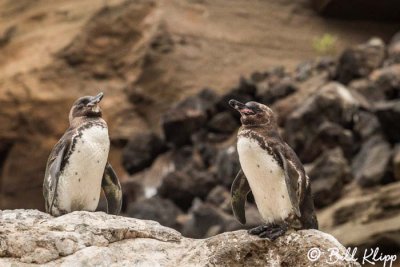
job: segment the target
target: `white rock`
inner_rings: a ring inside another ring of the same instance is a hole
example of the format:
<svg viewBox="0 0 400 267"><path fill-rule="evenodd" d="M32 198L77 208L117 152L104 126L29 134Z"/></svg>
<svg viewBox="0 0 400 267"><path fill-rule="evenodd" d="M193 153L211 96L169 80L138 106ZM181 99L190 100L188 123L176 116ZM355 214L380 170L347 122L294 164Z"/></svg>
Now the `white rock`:
<svg viewBox="0 0 400 267"><path fill-rule="evenodd" d="M274 242L249 235L244 230L224 233L207 239L192 239L183 237L180 233L172 229L162 226L156 222L110 215L100 212L75 212L55 218L35 210L6 210L0 212L0 266L30 266L37 264L43 266L197 266L323 266L328 259L328 248L337 248L341 253L345 253L345 249L334 237L316 230L291 231ZM321 249L321 257L316 262L311 262L307 257L308 250L315 247ZM331 266L360 266L356 263L342 260Z"/></svg>

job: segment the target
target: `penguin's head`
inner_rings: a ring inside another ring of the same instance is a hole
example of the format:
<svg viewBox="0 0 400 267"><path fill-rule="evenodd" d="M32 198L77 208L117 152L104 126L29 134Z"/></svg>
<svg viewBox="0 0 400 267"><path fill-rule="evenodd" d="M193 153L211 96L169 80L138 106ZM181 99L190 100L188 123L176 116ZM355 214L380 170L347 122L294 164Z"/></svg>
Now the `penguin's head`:
<svg viewBox="0 0 400 267"><path fill-rule="evenodd" d="M104 95L101 91L100 93L95 96L87 96L81 97L75 101L71 109L69 114L69 118L70 122L75 118L82 117L100 117L102 116L102 112L99 103L102 99Z"/></svg>
<svg viewBox="0 0 400 267"><path fill-rule="evenodd" d="M256 102L252 101L245 104L233 99L231 99L228 104L238 111L241 115L241 123L245 126L264 126L269 125L276 124L275 116L273 112L270 108L263 104Z"/></svg>

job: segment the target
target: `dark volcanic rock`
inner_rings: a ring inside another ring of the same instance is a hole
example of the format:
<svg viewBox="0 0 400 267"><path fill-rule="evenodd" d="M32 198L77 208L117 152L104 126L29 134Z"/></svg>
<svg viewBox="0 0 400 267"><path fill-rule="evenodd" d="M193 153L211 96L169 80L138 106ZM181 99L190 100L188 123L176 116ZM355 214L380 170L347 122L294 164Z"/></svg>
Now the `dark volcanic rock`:
<svg viewBox="0 0 400 267"><path fill-rule="evenodd" d="M382 93L386 96L386 99L394 99L400 97L400 64L396 64L376 70L370 75L370 79L375 83L376 88Z"/></svg>
<svg viewBox="0 0 400 267"><path fill-rule="evenodd" d="M217 106L220 111L224 111L226 110L228 111L237 118L240 116L235 110L230 107L228 103L230 99L234 99L239 101L243 103L254 100L257 88L256 87L255 83L250 80L248 80L241 76L240 80L239 85L231 90L227 93L221 96L221 97L217 103Z"/></svg>
<svg viewBox="0 0 400 267"><path fill-rule="evenodd" d="M179 103L164 114L161 123L165 138L168 143L178 147L190 143L192 134L203 126L206 122L208 118L214 111L214 107L217 100L216 94L212 90L206 89L194 96L190 97Z"/></svg>
<svg viewBox="0 0 400 267"><path fill-rule="evenodd" d="M339 59L337 70L337 79L342 83L346 84L352 80L356 78L366 77L368 75L375 69L381 66L384 60L385 56L385 46L382 40L377 38L373 38L366 43L357 46L353 48L346 49L342 54Z"/></svg>
<svg viewBox="0 0 400 267"><path fill-rule="evenodd" d="M320 156L323 151L331 149L336 147L340 147L347 159L351 159L353 152L357 150L358 146L353 135L352 131L344 128L341 125L327 121L319 126L315 136L312 138L306 139L307 142L304 146L304 148L300 154L300 158L301 158L306 162L310 162Z"/></svg>
<svg viewBox="0 0 400 267"><path fill-rule="evenodd" d="M377 117L374 113L368 111L360 110L359 110L354 118L353 133L357 135L361 140L365 140L371 136L373 135L381 132L381 126Z"/></svg>
<svg viewBox="0 0 400 267"><path fill-rule="evenodd" d="M393 174L395 179L399 181L400 179L400 144L397 144L394 149L393 152L392 164L393 166Z"/></svg>
<svg viewBox="0 0 400 267"><path fill-rule="evenodd" d="M216 161L217 171L217 178L220 183L229 188L237 174L240 169L240 165L237 150L235 144L224 149L219 151L217 157Z"/></svg>
<svg viewBox="0 0 400 267"><path fill-rule="evenodd" d="M239 121L233 117L231 112L225 111L226 112L221 112L216 114L216 115L211 118L207 125L210 131L218 133L229 134L230 134L236 130L239 126Z"/></svg>
<svg viewBox="0 0 400 267"><path fill-rule="evenodd" d="M264 93L259 96L261 99L262 103L267 104L271 104L278 100L283 98L297 91L298 89L294 82L293 82L289 79L282 79L281 81L276 84L269 87Z"/></svg>
<svg viewBox="0 0 400 267"><path fill-rule="evenodd" d="M143 133L137 135L129 141L127 145L124 148L122 158L122 163L125 169L129 174L133 174L146 168L150 166L157 156L161 153L165 151L165 145L162 139L159 138L156 134L152 133Z"/></svg>
<svg viewBox="0 0 400 267"><path fill-rule="evenodd" d="M128 206L127 215L134 218L149 220L154 220L158 222L162 225L173 228L179 230L180 227L176 220L178 216L183 212L170 200L157 197L153 197L151 198L142 200L132 203Z"/></svg>
<svg viewBox="0 0 400 267"><path fill-rule="evenodd" d="M382 183L391 157L391 148L389 143L380 135L374 135L367 140L362 146L360 151L354 158L352 164L352 172L358 184L364 187L376 185Z"/></svg>
<svg viewBox="0 0 400 267"><path fill-rule="evenodd" d="M232 215L227 213L210 203L204 203L197 199L196 199L193 206L189 212L191 216L190 220L185 224L182 231L183 235L194 238L205 237L209 237L223 232L241 229L247 229L255 227L262 224L257 208L253 205L246 206L246 217L247 221L246 225L241 225Z"/></svg>
<svg viewBox="0 0 400 267"><path fill-rule="evenodd" d="M183 170L187 168L189 167L187 166L194 167L192 166L197 164L196 163L193 159L194 150L193 147L187 145L176 149L173 149L171 155L172 162L175 170Z"/></svg>
<svg viewBox="0 0 400 267"><path fill-rule="evenodd" d="M378 118L383 130L390 142L399 142L400 140L400 100L392 100L394 101L382 102L375 105L375 112Z"/></svg>
<svg viewBox="0 0 400 267"><path fill-rule="evenodd" d="M193 208L189 211L192 217L187 224L184 225L182 232L183 235L192 238L209 237L214 235L220 233L227 231L227 229L240 229L240 223L232 216L223 212L223 211L213 205L207 203L203 203L199 202L195 203Z"/></svg>
<svg viewBox="0 0 400 267"><path fill-rule="evenodd" d="M312 61L307 61L299 64L296 68L296 74L295 76L297 81L303 81L307 79L311 76L314 69L314 65Z"/></svg>
<svg viewBox="0 0 400 267"><path fill-rule="evenodd" d="M134 180L129 179L125 179L127 180L121 181L122 195L123 195L122 208L122 212L126 212L128 205L136 201L144 196L144 189L142 183L139 182Z"/></svg>
<svg viewBox="0 0 400 267"><path fill-rule="evenodd" d="M397 32L392 38L388 46L388 60L384 63L388 65L392 64L396 64L400 63L400 32Z"/></svg>
<svg viewBox="0 0 400 267"><path fill-rule="evenodd" d="M347 161L340 148L337 148L332 150L327 150L314 162L307 168L307 172L311 180L311 186L314 197L315 206L319 208L324 207L332 203L340 197L344 184L348 182L352 179L351 171Z"/></svg>
<svg viewBox="0 0 400 267"><path fill-rule="evenodd" d="M368 79L363 78L361 79L357 79L350 82L348 86L350 90L356 91L357 92L362 95L367 99L372 102L384 100L385 98L385 92L379 88L377 84L372 81Z"/></svg>
<svg viewBox="0 0 400 267"><path fill-rule="evenodd" d="M320 126L325 122L330 122L339 125L345 129L351 128L353 121L353 117L359 105L358 100L351 94L347 88L338 83L332 82L327 84L305 101L287 117L285 125L285 135L288 143L298 154L304 163L314 159L307 156L304 152L308 147L317 137L321 132ZM346 133L340 133L339 136L346 136ZM330 133L325 131L325 135L330 135ZM340 142L348 143L345 140ZM330 141L335 141L332 137ZM330 147L334 146L331 143ZM336 135L332 134L333 137Z"/></svg>
<svg viewBox="0 0 400 267"><path fill-rule="evenodd" d="M193 199L196 197L203 199L207 196L211 189L215 187L217 183L215 176L209 172L202 172L192 169L190 173L179 171L175 171L168 174L164 177L160 186L158 190L158 194L162 197L170 199L177 205L184 210L187 210L192 204Z"/></svg>
<svg viewBox="0 0 400 267"><path fill-rule="evenodd" d="M230 213L232 213L231 206L231 199L230 192L223 186L217 185L217 186L213 188L207 196L206 201L208 203L212 204L217 207L218 207L225 212Z"/></svg>

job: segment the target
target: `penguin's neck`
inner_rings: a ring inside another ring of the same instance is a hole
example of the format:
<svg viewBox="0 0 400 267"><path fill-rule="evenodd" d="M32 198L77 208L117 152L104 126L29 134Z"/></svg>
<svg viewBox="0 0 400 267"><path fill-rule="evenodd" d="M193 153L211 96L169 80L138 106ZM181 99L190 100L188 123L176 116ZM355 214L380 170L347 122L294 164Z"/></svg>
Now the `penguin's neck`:
<svg viewBox="0 0 400 267"><path fill-rule="evenodd" d="M103 117L75 117L77 118L73 118L70 122L70 128L77 128L81 126L82 125L89 123L97 123L102 124L106 126L106 122L101 118Z"/></svg>
<svg viewBox="0 0 400 267"><path fill-rule="evenodd" d="M283 140L282 139L277 129L277 127L273 127L266 125L244 125L240 128L239 133L239 134L242 132L251 132L257 134L257 135L273 139Z"/></svg>

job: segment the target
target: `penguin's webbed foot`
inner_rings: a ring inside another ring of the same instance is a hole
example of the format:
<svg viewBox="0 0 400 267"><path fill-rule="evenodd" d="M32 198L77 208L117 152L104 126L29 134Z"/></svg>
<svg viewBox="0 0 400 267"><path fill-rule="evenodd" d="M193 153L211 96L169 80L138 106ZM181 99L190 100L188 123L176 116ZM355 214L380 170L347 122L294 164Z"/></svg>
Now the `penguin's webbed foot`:
<svg viewBox="0 0 400 267"><path fill-rule="evenodd" d="M273 241L284 234L285 234L288 229L287 225L286 224L278 225L271 224L269 225L261 225L252 229L251 229L247 232L252 235L257 235L261 238L267 238Z"/></svg>
<svg viewBox="0 0 400 267"><path fill-rule="evenodd" d="M259 235L263 233L264 233L270 229L274 227L274 225L270 224L268 225L261 225L254 228L248 230L248 233L252 235Z"/></svg>

